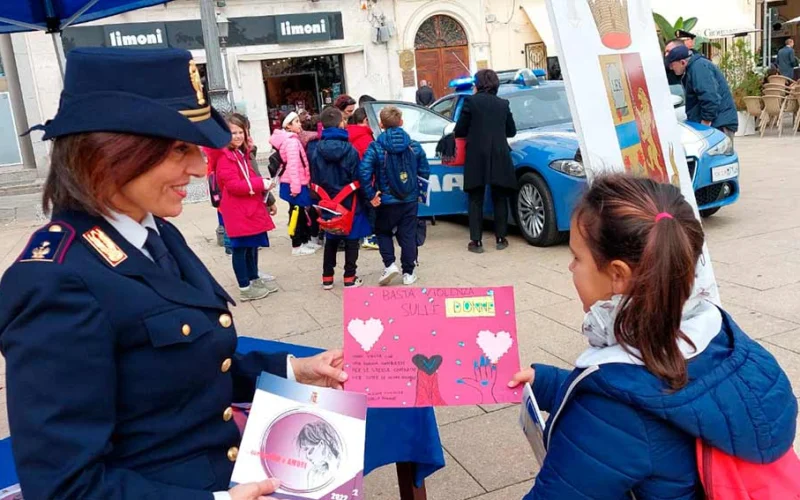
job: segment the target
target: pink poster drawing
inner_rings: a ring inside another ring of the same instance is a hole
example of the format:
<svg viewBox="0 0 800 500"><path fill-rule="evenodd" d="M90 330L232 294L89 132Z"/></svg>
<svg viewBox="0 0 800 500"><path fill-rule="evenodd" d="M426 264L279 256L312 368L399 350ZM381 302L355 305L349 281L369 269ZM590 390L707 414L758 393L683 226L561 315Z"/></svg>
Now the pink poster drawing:
<svg viewBox="0 0 800 500"><path fill-rule="evenodd" d="M489 288L362 288L344 290L344 343L345 369L350 376L345 388L349 391L367 394L368 407L419 407L519 403L522 396L520 389L509 389L506 384L520 368L515 315L513 287Z"/></svg>

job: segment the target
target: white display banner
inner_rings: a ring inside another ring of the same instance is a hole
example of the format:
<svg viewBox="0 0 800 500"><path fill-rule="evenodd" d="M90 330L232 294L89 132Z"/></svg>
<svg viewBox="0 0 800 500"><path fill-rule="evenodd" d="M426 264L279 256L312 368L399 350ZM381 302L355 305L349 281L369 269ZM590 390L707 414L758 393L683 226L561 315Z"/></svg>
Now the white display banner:
<svg viewBox="0 0 800 500"><path fill-rule="evenodd" d="M664 62L656 32L650 0L547 0L548 11L571 107L572 114L589 180L599 173L613 171L626 172L678 185L699 216L684 150L681 144L681 135L666 77ZM707 247L696 270L695 297L703 296L719 304L719 294Z"/></svg>

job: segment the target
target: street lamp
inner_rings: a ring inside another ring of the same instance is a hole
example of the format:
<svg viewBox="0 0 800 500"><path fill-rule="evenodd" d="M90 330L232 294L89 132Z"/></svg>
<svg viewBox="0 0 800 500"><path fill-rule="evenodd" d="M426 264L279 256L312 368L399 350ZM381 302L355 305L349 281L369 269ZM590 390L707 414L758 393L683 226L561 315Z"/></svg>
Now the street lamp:
<svg viewBox="0 0 800 500"><path fill-rule="evenodd" d="M231 99L231 94L229 90L231 82L227 56L227 42L229 35L229 28L230 24L228 19L223 12L217 12L216 17L216 23L218 28L220 52L224 74L224 87L226 92L224 96L227 101L231 111L234 111L234 107Z"/></svg>
<svg viewBox="0 0 800 500"><path fill-rule="evenodd" d="M212 106L223 114L233 111L226 83L226 67L220 46L223 39L227 40L229 25L227 18L216 13L214 0L200 0L201 17L206 58L208 93Z"/></svg>

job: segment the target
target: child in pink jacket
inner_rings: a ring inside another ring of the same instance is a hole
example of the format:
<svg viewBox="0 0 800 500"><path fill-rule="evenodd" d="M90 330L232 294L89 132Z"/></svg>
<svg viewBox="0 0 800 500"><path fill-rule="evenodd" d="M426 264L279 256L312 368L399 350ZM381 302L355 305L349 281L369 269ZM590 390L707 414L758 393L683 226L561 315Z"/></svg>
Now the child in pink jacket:
<svg viewBox="0 0 800 500"><path fill-rule="evenodd" d="M313 202L310 189L311 178L308 160L299 135L302 130L301 122L297 113L292 112L283 120L283 129L275 131L271 137L270 143L280 154L286 168L280 179L280 197L290 204L290 216L295 207L299 207L299 216L294 236L292 236L292 256L299 256L314 254L321 246L311 241L313 218Z"/></svg>

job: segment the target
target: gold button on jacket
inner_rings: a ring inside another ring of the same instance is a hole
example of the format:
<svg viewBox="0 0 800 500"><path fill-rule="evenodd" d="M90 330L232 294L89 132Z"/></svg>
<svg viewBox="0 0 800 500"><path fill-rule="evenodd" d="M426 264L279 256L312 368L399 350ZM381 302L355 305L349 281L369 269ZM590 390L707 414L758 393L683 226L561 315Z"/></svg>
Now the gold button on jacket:
<svg viewBox="0 0 800 500"><path fill-rule="evenodd" d="M222 327L227 328L231 327L232 323L232 317L228 314L222 314L219 318L219 322Z"/></svg>
<svg viewBox="0 0 800 500"><path fill-rule="evenodd" d="M238 455L238 451L239 451L237 447L232 447L228 449L227 455L228 459L232 462L236 461Z"/></svg>
<svg viewBox="0 0 800 500"><path fill-rule="evenodd" d="M221 369L222 373L227 373L231 367L232 363L232 361L230 358L226 358L223 362L221 366Z"/></svg>
<svg viewBox="0 0 800 500"><path fill-rule="evenodd" d="M185 336L189 336L191 332L191 328L190 325L186 324L185 323L182 327L182 334Z"/></svg>
<svg viewBox="0 0 800 500"><path fill-rule="evenodd" d="M233 415L233 412L232 407L229 407L224 411L223 416L223 420L226 422L230 421Z"/></svg>

